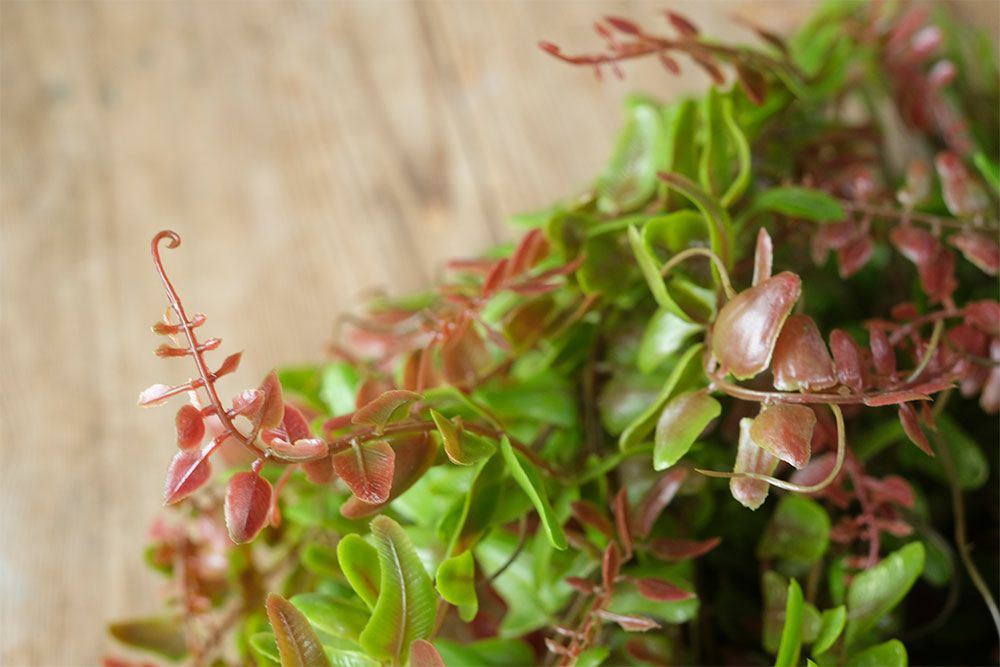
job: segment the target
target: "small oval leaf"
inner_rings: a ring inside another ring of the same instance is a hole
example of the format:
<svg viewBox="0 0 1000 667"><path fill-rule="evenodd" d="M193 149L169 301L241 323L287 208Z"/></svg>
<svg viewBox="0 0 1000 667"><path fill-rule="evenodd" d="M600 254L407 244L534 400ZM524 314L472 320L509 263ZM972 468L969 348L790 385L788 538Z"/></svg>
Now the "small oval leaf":
<svg viewBox="0 0 1000 667"><path fill-rule="evenodd" d="M315 631L301 611L278 594L269 593L266 600L266 611L276 639L282 667L331 667L331 663L325 652Z"/></svg>
<svg viewBox="0 0 1000 667"><path fill-rule="evenodd" d="M391 488L395 463L395 452L384 439L361 444L356 441L352 441L349 448L332 456L333 469L344 481L359 500L372 504L384 503L388 498Z"/></svg>
<svg viewBox="0 0 1000 667"><path fill-rule="evenodd" d="M653 460L654 469L662 470L673 465L685 455L695 441L711 421L721 414L721 404L704 390L683 393L670 400L664 408L656 427Z"/></svg>
<svg viewBox="0 0 1000 667"><path fill-rule="evenodd" d="M812 409L806 406L786 403L779 403L763 407L760 414L754 419L750 429L750 437L756 445L776 457L799 469L803 468L808 462L811 454L811 440L816 421L816 416Z"/></svg>
<svg viewBox="0 0 1000 667"><path fill-rule="evenodd" d="M409 414L409 408L415 402L421 399L421 395L415 392L404 390L391 390L383 393L356 411L352 418L352 423L359 425L370 425L374 427L376 433L380 433L385 426L391 423L405 419Z"/></svg>
<svg viewBox="0 0 1000 667"><path fill-rule="evenodd" d="M273 489L268 481L255 472L240 472L233 476L228 483L224 508L225 521L230 536L234 543L240 544L252 541L267 523Z"/></svg>
<svg viewBox="0 0 1000 667"><path fill-rule="evenodd" d="M190 495L206 484L211 476L211 466L209 460L209 454L213 450L209 447L202 449L192 449L177 451L168 469L165 487L164 503L168 505L176 503Z"/></svg>
<svg viewBox="0 0 1000 667"><path fill-rule="evenodd" d="M341 539L337 546L337 556L340 567L351 586L358 595L370 608L374 607L378 597L381 577L377 549L357 534L348 534Z"/></svg>
<svg viewBox="0 0 1000 667"><path fill-rule="evenodd" d="M175 418L175 426L178 447L182 449L189 449L199 446L205 434L205 426L201 411L191 404L185 404L177 412Z"/></svg>
<svg viewBox="0 0 1000 667"><path fill-rule="evenodd" d="M504 459L512 476L529 498L536 510L542 522L543 527L550 542L555 548L562 550L567 549L567 541L560 522L556 517L545 492L544 487L534 465L518 456L514 451L508 438L504 436L501 440L501 452Z"/></svg>

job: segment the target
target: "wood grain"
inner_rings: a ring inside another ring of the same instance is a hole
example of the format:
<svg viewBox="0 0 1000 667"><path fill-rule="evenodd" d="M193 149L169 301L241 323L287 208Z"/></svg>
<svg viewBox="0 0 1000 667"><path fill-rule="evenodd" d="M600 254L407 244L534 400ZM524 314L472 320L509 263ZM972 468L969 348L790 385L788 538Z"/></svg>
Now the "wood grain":
<svg viewBox="0 0 1000 667"><path fill-rule="evenodd" d="M695 72L672 80L652 62L630 67L627 81L596 82L588 71L570 69L541 54L534 44L543 37L581 50L595 45L589 24L606 12L654 20L656 7L637 3L488 3L316 2L290 5L261 2L4 2L0 6L0 304L0 665L94 665L110 647L103 630L107 619L158 611L162 583L142 567L145 528L158 511L163 474L172 452L170 411L137 410L136 392L154 382L183 381L191 371L182 362L157 360L149 327L166 305L148 258L148 242L157 229L174 228L185 242L164 256L190 309L210 315L205 331L224 338L224 351L246 350L243 367L224 389L253 385L270 367L318 359L336 318L369 290L408 291L430 283L447 257L471 256L510 236L504 217L573 194L594 175L611 148L625 91L644 90L660 98L702 89L706 80ZM782 30L802 19L812 2L673 3L713 35L750 39L728 16L734 10Z"/></svg>

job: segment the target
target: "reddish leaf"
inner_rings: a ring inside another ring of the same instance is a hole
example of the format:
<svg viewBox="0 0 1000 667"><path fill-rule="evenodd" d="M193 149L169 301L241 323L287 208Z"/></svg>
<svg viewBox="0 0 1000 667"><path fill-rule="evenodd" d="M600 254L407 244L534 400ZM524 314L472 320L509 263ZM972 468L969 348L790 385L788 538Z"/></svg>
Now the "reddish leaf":
<svg viewBox="0 0 1000 667"><path fill-rule="evenodd" d="M582 593L589 594L596 592L597 588L593 583L585 579L578 577L571 576L565 577L564 581L574 589Z"/></svg>
<svg viewBox="0 0 1000 667"><path fill-rule="evenodd" d="M630 580L642 596L651 600L665 602L673 602L685 600L695 597L694 593L685 590L669 582L655 578L634 578Z"/></svg>
<svg viewBox="0 0 1000 667"><path fill-rule="evenodd" d="M746 379L757 375L768 367L780 330L801 292L801 282L798 276L789 272L782 272L742 292L724 306L718 314L712 335L712 351L725 369L739 379Z"/></svg>
<svg viewBox="0 0 1000 667"><path fill-rule="evenodd" d="M490 361L488 353L481 337L472 325L471 319L463 319L441 347L442 368L446 379L454 385L473 384L476 380L480 368Z"/></svg>
<svg viewBox="0 0 1000 667"><path fill-rule="evenodd" d="M927 231L911 226L901 226L893 229L890 233L890 239L892 243L901 254L915 264L921 265L929 261L936 255L939 244L938 240Z"/></svg>
<svg viewBox="0 0 1000 667"><path fill-rule="evenodd" d="M989 198L979 184L975 182L958 155L951 152L942 152L935 157L935 166L941 182L943 198L948 209L953 215L962 218L970 218L982 213L989 207Z"/></svg>
<svg viewBox="0 0 1000 667"><path fill-rule="evenodd" d="M269 593L266 599L266 613L274 633L282 667L330 667L331 663L315 631L304 614L287 600L274 593Z"/></svg>
<svg viewBox="0 0 1000 667"><path fill-rule="evenodd" d="M879 328L872 328L869 332L869 344L876 372L883 377L894 377L896 370L896 363L894 351L884 331Z"/></svg>
<svg viewBox="0 0 1000 667"><path fill-rule="evenodd" d="M929 297L932 303L942 302L948 299L957 287L957 281L954 275L955 265L955 255L945 247L939 245L935 255L925 263L917 266L922 287Z"/></svg>
<svg viewBox="0 0 1000 667"><path fill-rule="evenodd" d="M259 388L263 395L259 424L261 428L274 428L281 424L284 413L284 404L281 384L275 371L271 371L265 378Z"/></svg>
<svg viewBox="0 0 1000 667"><path fill-rule="evenodd" d="M210 446L204 449L189 449L178 451L175 455L168 469L165 487L164 504L174 504L190 495L206 484L209 480L211 475L211 466L208 458L213 448Z"/></svg>
<svg viewBox="0 0 1000 667"><path fill-rule="evenodd" d="M867 383L867 375L865 371L864 354L862 349L852 336L842 330L834 329L830 335L830 346L833 356L838 382L856 392L860 392Z"/></svg>
<svg viewBox="0 0 1000 667"><path fill-rule="evenodd" d="M240 544L252 541L267 523L271 501L272 487L270 483L256 472L239 472L230 479L225 498L224 512L226 525L233 543Z"/></svg>
<svg viewBox="0 0 1000 667"><path fill-rule="evenodd" d="M629 505L627 493L625 488L620 488L612 504L612 509L619 541L622 547L625 560L631 559L633 551L633 543L630 523L629 518Z"/></svg>
<svg viewBox="0 0 1000 667"><path fill-rule="evenodd" d="M763 407L761 413L754 419L750 429L750 437L754 443L769 453L799 469L803 468L808 462L810 457L812 433L816 423L816 416L812 409L807 406L783 403Z"/></svg>
<svg viewBox="0 0 1000 667"><path fill-rule="evenodd" d="M1000 247L994 239L982 234L969 230L964 230L948 238L949 243L960 251L966 259L988 275L996 276L1000 270Z"/></svg>
<svg viewBox="0 0 1000 667"><path fill-rule="evenodd" d="M575 501L571 503L571 510L574 518L582 524L591 526L603 534L610 539L614 538L615 531L611 523L596 506L588 501Z"/></svg>
<svg viewBox="0 0 1000 667"><path fill-rule="evenodd" d="M166 344L161 344L154 350L154 354L159 357L164 358L182 357L189 354L189 348L184 348L176 347Z"/></svg>
<svg viewBox="0 0 1000 667"><path fill-rule="evenodd" d="M685 37L697 37L699 34L699 29L688 19L672 11L666 11L665 13L669 21L680 34Z"/></svg>
<svg viewBox="0 0 1000 667"><path fill-rule="evenodd" d="M308 421L301 411L290 403L284 406L282 425L288 437L288 442L296 442L300 440L312 438L312 435Z"/></svg>
<svg viewBox="0 0 1000 667"><path fill-rule="evenodd" d="M879 503L887 502L908 508L913 506L915 499L912 488L908 482L902 478L895 475L891 475L881 479L865 476L862 480L865 487L872 496L873 501Z"/></svg>
<svg viewBox="0 0 1000 667"><path fill-rule="evenodd" d="M838 267L840 276L845 279L857 273L869 260L874 249L872 240L869 235L865 234L856 238L837 250Z"/></svg>
<svg viewBox="0 0 1000 667"><path fill-rule="evenodd" d="M606 22L616 29L626 34L635 35L639 35L641 32L638 25L631 21L626 19L613 16L604 16Z"/></svg>
<svg viewBox="0 0 1000 667"><path fill-rule="evenodd" d="M675 75L679 75L681 71L679 63L676 60L665 53L659 52L658 57L661 64L671 73Z"/></svg>
<svg viewBox="0 0 1000 667"><path fill-rule="evenodd" d="M602 584L605 592L609 593L613 591L616 577L617 577L621 566L621 557L617 545L612 541L607 546L604 552L602 560Z"/></svg>
<svg viewBox="0 0 1000 667"><path fill-rule="evenodd" d="M917 401L930 400L930 396L923 392L912 389L899 390L882 393L872 396L866 396L863 401L866 406L873 407L877 407L896 404L900 404L911 401Z"/></svg>
<svg viewBox="0 0 1000 667"><path fill-rule="evenodd" d="M138 404L142 407L152 407L163 404L169 398L186 390L187 386L177 387L173 387L162 384L155 384L142 391L139 395Z"/></svg>
<svg viewBox="0 0 1000 667"><path fill-rule="evenodd" d="M200 410L191 404L185 404L177 412L175 418L175 426L178 447L182 449L190 449L199 445L205 434L205 424Z"/></svg>
<svg viewBox="0 0 1000 667"><path fill-rule="evenodd" d="M534 229L524 236L512 254L509 265L509 276L516 276L533 267L548 255L549 249L548 243L541 229Z"/></svg>
<svg viewBox="0 0 1000 667"><path fill-rule="evenodd" d="M664 474L650 489L643 498L637 509L636 534L644 538L648 536L652 530L653 526L665 507L670 503L677 493L689 473L686 468L673 468Z"/></svg>
<svg viewBox="0 0 1000 667"><path fill-rule="evenodd" d="M789 317L783 326L775 347L772 366L775 388L784 391L814 391L831 387L837 383L835 371L828 351L817 326L810 316L797 314Z"/></svg>
<svg viewBox="0 0 1000 667"><path fill-rule="evenodd" d="M481 296L486 297L492 296L501 286L506 277L509 261L505 258L496 262L484 280L481 290Z"/></svg>
<svg viewBox="0 0 1000 667"><path fill-rule="evenodd" d="M769 475L773 473L780 459L778 459L756 445L750 437L750 429L754 420L747 418L740 420L740 435L738 449L734 467L735 473L748 472ZM769 492L769 484L765 481L742 477L730 479L730 490L733 497L739 502L750 509L755 510L762 505Z"/></svg>
<svg viewBox="0 0 1000 667"><path fill-rule="evenodd" d="M905 186L897 192L897 201L906 208L910 209L925 202L930 197L932 184L930 167L926 161L916 158L909 165L907 170Z"/></svg>
<svg viewBox="0 0 1000 667"><path fill-rule="evenodd" d="M213 373L214 377L219 378L234 372L239 366L243 352L237 352L226 357L218 369Z"/></svg>
<svg viewBox="0 0 1000 667"><path fill-rule="evenodd" d="M345 518L354 519L368 516L382 509L385 504L407 491L426 471L434 463L438 448L428 434L424 433L413 437L395 440L390 445L395 453L395 459L391 489L386 503L369 503L354 497L348 499L341 507L340 512Z"/></svg>
<svg viewBox="0 0 1000 667"><path fill-rule="evenodd" d="M934 456L934 452L929 443L926 436L920 426L916 412L912 405L908 403L902 403L899 408L899 418L903 428L910 441L929 456Z"/></svg>
<svg viewBox="0 0 1000 667"><path fill-rule="evenodd" d="M249 389L241 392L234 397L232 401L232 410L233 416L239 415L243 415L255 423L259 417L259 414L264 402L264 392L258 389Z"/></svg>
<svg viewBox="0 0 1000 667"><path fill-rule="evenodd" d="M715 85L722 86L725 82L725 78L722 72L712 59L697 53L688 54L710 77Z"/></svg>
<svg viewBox="0 0 1000 667"><path fill-rule="evenodd" d="M657 622L647 617L643 616L627 614L618 614L605 609L600 609L595 612L595 615L606 621L617 623L622 629L631 632L643 632L661 627Z"/></svg>
<svg viewBox="0 0 1000 667"><path fill-rule="evenodd" d="M305 462L318 461L327 457L328 447L324 440L317 438L305 438L297 440L292 444L280 438L274 438L269 444L269 448L282 460L294 462Z"/></svg>
<svg viewBox="0 0 1000 667"><path fill-rule="evenodd" d="M325 457L314 461L309 461L302 464L302 467L308 479L315 484L326 484L332 481L335 477L332 461L332 454Z"/></svg>
<svg viewBox="0 0 1000 667"><path fill-rule="evenodd" d="M652 555L662 560L669 561L685 560L698 557L712 550L721 542L721 538L717 537L704 540L691 540L679 538L658 538L651 543L649 548Z"/></svg>
<svg viewBox="0 0 1000 667"><path fill-rule="evenodd" d="M406 390L391 390L383 393L377 398L356 411L352 418L352 423L360 425L371 425L375 427L375 432L379 433L390 423L404 419L408 416L410 406L421 398L420 394Z"/></svg>
<svg viewBox="0 0 1000 667"><path fill-rule="evenodd" d="M422 639L417 639L410 644L410 667L446 667L442 657L430 641Z"/></svg>
<svg viewBox="0 0 1000 667"><path fill-rule="evenodd" d="M358 499L371 504L379 504L388 500L393 477L395 461L395 452L384 439L361 444L353 440L349 448L337 453L332 456L334 470L344 481Z"/></svg>
<svg viewBox="0 0 1000 667"><path fill-rule="evenodd" d="M768 86L766 80L759 71L743 65L737 64L736 69L738 80L742 89L748 98L754 105L759 106L763 104L766 98Z"/></svg>
<svg viewBox="0 0 1000 667"><path fill-rule="evenodd" d="M980 330L994 336L1000 336L1000 302L989 300L982 300L968 303L963 309L968 323Z"/></svg>
<svg viewBox="0 0 1000 667"><path fill-rule="evenodd" d="M754 266L752 285L755 286L771 277L772 273L773 257L773 244L770 236L764 227L761 227L758 233L755 247Z"/></svg>

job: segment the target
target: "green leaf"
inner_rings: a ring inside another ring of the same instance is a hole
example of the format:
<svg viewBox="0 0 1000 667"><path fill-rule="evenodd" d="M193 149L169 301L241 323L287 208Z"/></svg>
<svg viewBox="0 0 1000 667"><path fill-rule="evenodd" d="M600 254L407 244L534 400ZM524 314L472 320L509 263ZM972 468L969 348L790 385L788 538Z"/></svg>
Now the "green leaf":
<svg viewBox="0 0 1000 667"><path fill-rule="evenodd" d="M661 308L652 316L647 324L640 342L636 360L637 366L641 373L648 375L654 372L658 368L672 355L679 351L691 336L703 328L699 325L691 323L685 318L678 317L675 313L666 308Z"/></svg>
<svg viewBox="0 0 1000 667"><path fill-rule="evenodd" d="M908 656L904 645L898 640L894 639L869 648L848 658L846 667L906 667L908 663Z"/></svg>
<svg viewBox="0 0 1000 667"><path fill-rule="evenodd" d="M777 656L774 667L792 667L798 663L802 640L802 627L804 602L800 586L794 578L789 582L785 612L785 621Z"/></svg>
<svg viewBox="0 0 1000 667"><path fill-rule="evenodd" d="M608 657L611 649L607 646L595 646L583 652L576 658L575 667L599 667Z"/></svg>
<svg viewBox="0 0 1000 667"><path fill-rule="evenodd" d="M535 657L529 645L521 639L502 639L494 638L465 643L461 643L444 639L436 639L433 644L448 667L470 666L475 665L485 667L522 667L535 663Z"/></svg>
<svg viewBox="0 0 1000 667"><path fill-rule="evenodd" d="M680 174L672 173L661 173L659 177L694 203L704 217L709 233L710 247L722 260L725 265L730 269L733 260L730 249L732 238L732 224L728 214L717 199L706 192L695 183ZM713 265L712 271L717 283L719 279L717 271Z"/></svg>
<svg viewBox="0 0 1000 667"><path fill-rule="evenodd" d="M433 628L435 598L432 583L406 533L400 525L386 516L380 515L371 520L371 530L377 541L381 577L378 598L369 622L360 636L360 643L371 655L381 660L390 660L397 663L405 663L413 640L427 638Z"/></svg>
<svg viewBox="0 0 1000 667"><path fill-rule="evenodd" d="M640 269L659 307L668 311L683 321L688 320L687 314L677 305L668 292L660 272L659 264L649 248L644 243L637 229L633 226L629 226L627 233L630 246Z"/></svg>
<svg viewBox="0 0 1000 667"><path fill-rule="evenodd" d="M978 151L972 155L973 162L985 180L996 194L1000 194L1000 164L987 157L982 151Z"/></svg>
<svg viewBox="0 0 1000 667"><path fill-rule="evenodd" d="M560 522L557 518L549 502L539 475L532 464L518 455L513 449L508 438L504 435L501 441L501 452L504 459L512 476L532 502L542 522L543 527L550 542L556 548L562 550L567 548L567 541Z"/></svg>
<svg viewBox="0 0 1000 667"><path fill-rule="evenodd" d="M321 667L331 665L315 631L301 611L281 596L271 592L266 598L266 610L276 641L282 667Z"/></svg>
<svg viewBox="0 0 1000 667"><path fill-rule="evenodd" d="M300 559L303 566L311 572L322 577L332 578L337 577L342 573L338 563L336 550L328 546L314 542L306 543L302 550Z"/></svg>
<svg viewBox="0 0 1000 667"><path fill-rule="evenodd" d="M848 618L845 640L849 647L862 635L873 627L903 599L923 569L925 554L923 544L914 542L891 554L872 568L857 575L851 583L847 595Z"/></svg>
<svg viewBox="0 0 1000 667"><path fill-rule="evenodd" d="M615 373L609 381L604 384L598 396L598 406L602 424L611 435L618 435L640 414L645 410L651 401L655 400L661 388L662 379L654 375L646 375L630 370L623 369Z"/></svg>
<svg viewBox="0 0 1000 667"><path fill-rule="evenodd" d="M338 649L328 648L327 653L333 667L380 667L380 663L374 659L360 652Z"/></svg>
<svg viewBox="0 0 1000 667"><path fill-rule="evenodd" d="M624 451L642 442L645 437L652 431L656 424L664 405L675 394L704 382L704 372L701 365L701 353L704 346L699 343L688 348L675 364L671 373L656 399L622 433L619 439L619 447Z"/></svg>
<svg viewBox="0 0 1000 667"><path fill-rule="evenodd" d="M989 465L978 443L974 440L952 419L947 414L941 414L936 422L940 437L938 441L949 448L954 465L959 488L965 491L971 491L983 487L989 476ZM913 447L902 447L899 453L900 462L909 468L915 468L942 482L947 482L947 476L941 463L935 458L928 457ZM904 437L900 428L900 440Z"/></svg>
<svg viewBox="0 0 1000 667"><path fill-rule="evenodd" d="M697 143L691 139L695 136L698 124L697 103L691 99L682 99L663 107L662 115L665 132L665 143L663 171L678 173L691 178L697 178L698 158ZM659 182L659 195L663 202L663 210L673 209L669 188L665 183Z"/></svg>
<svg viewBox="0 0 1000 667"><path fill-rule="evenodd" d="M736 153L738 164L738 170L736 178L730 185L721 199L722 206L728 208L742 196L750 182L751 170L751 151L746 136L734 116L732 97L726 97L723 101L722 112L723 120L732 140Z"/></svg>
<svg viewBox="0 0 1000 667"><path fill-rule="evenodd" d="M379 594L381 575L377 549L366 541L359 535L351 533L343 537L338 544L337 555L340 567L351 586L369 608L374 608Z"/></svg>
<svg viewBox="0 0 1000 667"><path fill-rule="evenodd" d="M492 443L485 439L467 433L463 430L461 418L457 417L451 421L438 412L430 409L431 416L441 436L445 452L449 459L457 465L469 466L489 457L496 451Z"/></svg>
<svg viewBox="0 0 1000 667"><path fill-rule="evenodd" d="M617 142L612 157L599 176L596 183L597 208L601 213L616 215L636 209L646 202L654 193L657 187L656 174L659 168L658 159L664 154L665 140L659 107L653 102L639 98L632 98L627 104L628 120Z"/></svg>
<svg viewBox="0 0 1000 667"><path fill-rule="evenodd" d="M467 622L471 621L475 616L478 610L478 600L475 587L475 562L471 551L466 551L458 555L442 561L436 573L436 587L441 597L449 603L459 607L460 617Z"/></svg>
<svg viewBox="0 0 1000 667"><path fill-rule="evenodd" d="M801 187L788 186L775 188L765 191L758 195L753 204L753 211L768 211L791 217L800 218L817 222L836 222L844 219L845 213L838 201L829 195L819 191Z"/></svg>
<svg viewBox="0 0 1000 667"><path fill-rule="evenodd" d="M655 434L655 446L653 456L653 465L655 470L663 470L673 465L684 456L709 423L721 414L721 404L702 389L683 393L671 399L665 406L657 424Z"/></svg>
<svg viewBox="0 0 1000 667"><path fill-rule="evenodd" d="M823 653L829 649L840 635L844 628L846 621L846 607L842 605L831 609L827 609L822 612L819 633L812 646L812 654L816 656Z"/></svg>
<svg viewBox="0 0 1000 667"><path fill-rule="evenodd" d="M280 664L280 657L278 651L275 635L271 632L257 632L250 636L249 643L250 647L259 659L262 658L276 665Z"/></svg>
<svg viewBox="0 0 1000 667"><path fill-rule="evenodd" d="M353 599L347 599L323 593L302 593L291 598L291 603L303 613L310 623L320 630L334 636L356 642L370 618L369 610Z"/></svg>
<svg viewBox="0 0 1000 667"><path fill-rule="evenodd" d="M763 559L776 557L789 559L806 563L812 563L821 558L826 551L829 543L830 521L828 514L817 502L802 496L790 495L782 498L758 544L758 557Z"/></svg>
<svg viewBox="0 0 1000 667"><path fill-rule="evenodd" d="M325 403L331 414L336 415L346 414L354 411L356 393L360 378L358 371L350 364L346 362L336 362L326 367L323 372L322 383L319 392L320 399Z"/></svg>
<svg viewBox="0 0 1000 667"><path fill-rule="evenodd" d="M153 617L124 621L109 625L109 632L117 640L128 646L153 653L173 661L179 661L188 654L182 619L175 617Z"/></svg>
<svg viewBox="0 0 1000 667"><path fill-rule="evenodd" d="M699 164L699 179L701 187L710 195L721 196L723 191L723 181L728 178L729 166L725 140L726 133L722 116L721 96L716 88L710 87L701 100L700 109L702 140L702 148Z"/></svg>

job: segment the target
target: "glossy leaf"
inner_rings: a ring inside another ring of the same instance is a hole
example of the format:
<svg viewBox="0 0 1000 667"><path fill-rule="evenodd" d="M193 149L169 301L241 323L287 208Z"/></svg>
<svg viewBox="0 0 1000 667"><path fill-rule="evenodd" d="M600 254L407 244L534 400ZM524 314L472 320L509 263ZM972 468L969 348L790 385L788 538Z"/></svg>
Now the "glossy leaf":
<svg viewBox="0 0 1000 667"><path fill-rule="evenodd" d="M656 173L659 168L658 159L663 153L663 131L660 114L656 104L640 98L632 98L625 109L628 117L627 123L619 138L612 156L597 180L596 187L598 209L603 213L616 215L636 209L652 196L657 186Z"/></svg>
<svg viewBox="0 0 1000 667"><path fill-rule="evenodd" d="M752 280L752 286L758 285L772 276L773 260L773 241L765 228L761 227L758 233L755 245L754 260L754 268Z"/></svg>
<svg viewBox="0 0 1000 667"><path fill-rule="evenodd" d="M803 468L808 463L811 453L811 443L813 431L816 421L816 415L810 407L788 403L778 403L763 407L760 414L754 419L749 432L750 437L755 444L772 455L799 469Z"/></svg>
<svg viewBox="0 0 1000 667"><path fill-rule="evenodd" d="M412 642L418 639L426 639L432 631L434 620L434 593L432 584L407 534L398 523L385 516L376 516L371 523L371 531L378 543L379 564L381 568L380 591L370 622L360 636L360 644L375 658L402 663L407 661Z"/></svg>
<svg viewBox="0 0 1000 667"><path fill-rule="evenodd" d="M422 398L420 394L406 390L391 390L383 393L376 398L357 410L352 417L352 423L360 425L368 425L373 426L376 433L381 433L385 426L391 423L408 418L410 406Z"/></svg>
<svg viewBox="0 0 1000 667"><path fill-rule="evenodd" d="M648 537L653 528L654 524L664 509L674 498L688 476L688 470L684 468L674 468L662 476L644 495L636 511L635 532L641 537Z"/></svg>
<svg viewBox="0 0 1000 667"><path fill-rule="evenodd" d="M789 186L770 189L763 192L754 200L753 206L755 210L768 211L791 217L809 220L816 222L836 222L844 219L846 214L836 199L825 193L807 188Z"/></svg>
<svg viewBox="0 0 1000 667"><path fill-rule="evenodd" d="M472 465L491 456L496 451L494 446L488 440L466 434L462 426L462 421L460 416L450 420L432 409L431 416L440 434L446 455L454 464L466 466Z"/></svg>
<svg viewBox="0 0 1000 667"><path fill-rule="evenodd" d="M465 551L459 555L444 560L438 568L436 575L436 588L443 599L459 608L459 613L463 621L469 622L474 618L478 610L478 601L475 582L475 562L471 551Z"/></svg>
<svg viewBox="0 0 1000 667"><path fill-rule="evenodd" d="M922 429L919 422L916 411L911 403L907 403L900 404L898 413L900 422L904 431L911 442L929 456L934 456L934 453L927 438Z"/></svg>
<svg viewBox="0 0 1000 667"><path fill-rule="evenodd" d="M721 414L721 404L703 390L682 393L670 400L664 408L656 427L653 460L654 469L662 470L673 465L685 455L710 422Z"/></svg>
<svg viewBox="0 0 1000 667"><path fill-rule="evenodd" d="M794 578L789 584L786 602L785 619L775 663L775 667L792 667L798 663L802 641L802 626L804 610L804 602L800 586Z"/></svg>
<svg viewBox="0 0 1000 667"><path fill-rule="evenodd" d="M310 623L318 629L328 634L355 642L370 619L369 610L354 599L346 599L323 593L302 593L293 597L290 602L304 614Z"/></svg>
<svg viewBox="0 0 1000 667"><path fill-rule="evenodd" d="M395 454L393 472L388 498L383 503L369 503L355 496L348 499L340 508L340 514L346 518L360 518L377 512L390 502L404 493L419 480L433 463L437 453L437 445L425 432L416 436L394 439L390 444Z"/></svg>
<svg viewBox="0 0 1000 667"><path fill-rule="evenodd" d="M740 420L740 435L736 459L733 472L750 472L760 474L771 475L777 466L779 460L755 444L750 436L750 431L753 419L745 418ZM730 480L730 490L733 497L744 506L752 510L759 508L767 497L769 490L769 484L761 480L739 477Z"/></svg>
<svg viewBox="0 0 1000 667"><path fill-rule="evenodd" d="M202 449L193 449L181 450L176 453L168 469L165 487L164 503L168 505L177 503L192 494L203 486L211 479L211 466L209 460L210 446Z"/></svg>
<svg viewBox="0 0 1000 667"><path fill-rule="evenodd" d="M252 541L268 522L272 494L273 490L271 484L259 474L252 472L240 472L233 476L228 483L225 499L224 512L226 525L231 539L237 544Z"/></svg>
<svg viewBox="0 0 1000 667"><path fill-rule="evenodd" d="M358 595L370 608L374 608L380 589L381 575L377 549L362 538L356 534L348 534L341 539L337 547L337 556L340 567L351 586Z"/></svg>
<svg viewBox="0 0 1000 667"><path fill-rule="evenodd" d="M185 404L177 412L175 418L175 427L178 447L182 449L190 449L198 446L204 437L205 431L204 421L200 410L191 404Z"/></svg>
<svg viewBox="0 0 1000 667"><path fill-rule="evenodd" d="M606 609L600 609L594 613L598 617L608 622L613 622L617 624L624 630L628 632L644 632L655 629L660 628L660 624L648 617L639 615L615 613Z"/></svg>
<svg viewBox="0 0 1000 667"><path fill-rule="evenodd" d="M846 644L851 645L897 606L912 586L923 569L925 554L923 544L914 541L888 556L869 570L859 573L852 581L847 593L847 604L848 618L845 637Z"/></svg>
<svg viewBox="0 0 1000 667"><path fill-rule="evenodd" d="M665 580L649 577L631 579L631 581L641 595L648 599L663 602L674 602L694 598L695 594Z"/></svg>
<svg viewBox="0 0 1000 667"><path fill-rule="evenodd" d="M831 648L844 629L846 622L847 615L845 606L841 605L832 609L828 609L822 612L820 630L812 646L812 652L814 656L818 656Z"/></svg>
<svg viewBox="0 0 1000 667"><path fill-rule="evenodd" d="M128 646L153 653L173 661L181 660L187 655L188 649L182 619L174 617L155 617L123 621L110 624L109 633L118 641Z"/></svg>
<svg viewBox="0 0 1000 667"><path fill-rule="evenodd" d="M865 369L864 352L858 343L847 333L839 329L834 329L830 335L830 348L832 352L838 382L856 392L861 392L867 381L867 374Z"/></svg>
<svg viewBox="0 0 1000 667"><path fill-rule="evenodd" d="M263 428L275 428L281 424L284 414L284 404L282 388L276 372L274 370L266 376L259 389L263 394L259 425Z"/></svg>
<svg viewBox="0 0 1000 667"><path fill-rule="evenodd" d="M768 367L781 329L801 291L801 282L798 276L789 272L782 272L740 293L720 310L713 329L712 338L712 351L724 369L739 379L746 379L757 375Z"/></svg>
<svg viewBox="0 0 1000 667"><path fill-rule="evenodd" d="M385 440L378 440L365 443L351 442L349 448L337 453L332 456L333 469L344 481L359 500L373 504L385 502L389 497L395 465L395 452Z"/></svg>
<svg viewBox="0 0 1000 667"><path fill-rule="evenodd" d="M679 358L655 401L643 412L624 430L619 438L619 447L623 450L628 449L642 442L649 432L653 430L667 401L677 393L699 383L704 376L700 361L700 354L703 348L702 344L695 344L686 350L683 355Z"/></svg>
<svg viewBox="0 0 1000 667"><path fill-rule="evenodd" d="M688 322L688 316L673 299L667 289L655 256L644 242L637 229L633 226L629 226L627 232L629 243L639 268L655 300L662 310L671 314L682 322Z"/></svg>
<svg viewBox="0 0 1000 667"><path fill-rule="evenodd" d="M318 667L329 666L330 662L316 633L303 613L290 602L276 593L268 593L266 606L267 618L271 623L271 628L274 632L274 637L278 644L278 653L281 657L281 667Z"/></svg>
<svg viewBox="0 0 1000 667"><path fill-rule="evenodd" d="M813 563L824 555L828 547L831 523L827 512L817 502L802 496L790 495L782 498L758 543L757 556L763 559L772 558L785 558L804 563Z"/></svg>
<svg viewBox="0 0 1000 667"><path fill-rule="evenodd" d="M645 374L650 374L681 349L689 338L703 328L699 325L691 323L677 315L667 308L660 308L650 319L644 331L637 354L637 365L640 371Z"/></svg>
<svg viewBox="0 0 1000 667"><path fill-rule="evenodd" d="M541 519L544 530L552 546L561 550L567 548L566 538L561 523L556 517L545 492L544 486L533 464L519 457L514 451L508 438L504 436L501 440L500 451L511 475L529 498Z"/></svg>
<svg viewBox="0 0 1000 667"><path fill-rule="evenodd" d="M846 667L906 667L908 663L908 656L904 645L896 639L870 647L848 658L845 663Z"/></svg>
<svg viewBox="0 0 1000 667"><path fill-rule="evenodd" d="M774 349L772 367L775 388L782 391L817 391L831 387L838 382L830 355L814 320L806 315L796 314L788 317L781 331Z"/></svg>
<svg viewBox="0 0 1000 667"><path fill-rule="evenodd" d="M675 561L696 558L710 551L720 544L722 538L717 537L704 540L692 540L681 538L658 538L652 541L649 546L650 553L657 558L667 561Z"/></svg>

